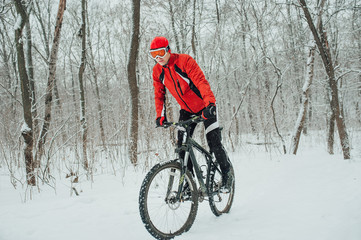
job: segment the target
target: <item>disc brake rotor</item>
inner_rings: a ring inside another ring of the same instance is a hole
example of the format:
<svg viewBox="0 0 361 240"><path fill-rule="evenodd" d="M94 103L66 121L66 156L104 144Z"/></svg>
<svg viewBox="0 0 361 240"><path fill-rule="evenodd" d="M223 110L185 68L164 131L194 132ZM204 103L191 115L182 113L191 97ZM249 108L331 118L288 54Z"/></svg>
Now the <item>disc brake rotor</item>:
<svg viewBox="0 0 361 240"><path fill-rule="evenodd" d="M170 209L174 210L178 209L180 205L180 201L176 201L178 200L176 198L177 194L176 192L172 192L168 195L167 199L167 203Z"/></svg>

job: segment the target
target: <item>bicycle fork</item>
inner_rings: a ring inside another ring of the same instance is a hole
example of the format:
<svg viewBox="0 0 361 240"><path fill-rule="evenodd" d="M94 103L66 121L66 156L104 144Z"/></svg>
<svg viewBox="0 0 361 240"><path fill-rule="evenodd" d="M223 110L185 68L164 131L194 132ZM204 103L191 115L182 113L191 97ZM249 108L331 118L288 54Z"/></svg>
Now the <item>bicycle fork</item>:
<svg viewBox="0 0 361 240"><path fill-rule="evenodd" d="M181 160L181 163L180 176L178 184L176 182L178 188L177 192L173 191L172 192L175 177L176 175L176 168L172 168L169 173L169 177L167 191L166 198L165 200L167 203L172 202L174 203L175 202L181 201L182 197L182 192L184 184L185 176L186 176L187 164L189 156L189 152L187 150L185 156L186 161L185 162ZM176 195L173 194L176 193Z"/></svg>

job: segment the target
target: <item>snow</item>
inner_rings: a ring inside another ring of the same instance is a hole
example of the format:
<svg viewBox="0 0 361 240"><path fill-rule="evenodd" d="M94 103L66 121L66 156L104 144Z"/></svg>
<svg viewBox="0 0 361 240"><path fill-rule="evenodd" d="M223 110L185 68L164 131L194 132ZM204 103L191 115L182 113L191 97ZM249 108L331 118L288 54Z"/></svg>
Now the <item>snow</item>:
<svg viewBox="0 0 361 240"><path fill-rule="evenodd" d="M22 18L20 14L17 14L17 16L15 24L13 28L15 29L13 30L17 30L21 28Z"/></svg>
<svg viewBox="0 0 361 240"><path fill-rule="evenodd" d="M185 233L176 239L196 240L203 239L214 240L218 239L273 240L289 239L296 240L314 239L321 240L361 240L361 148L353 149L353 156L351 160L343 160L341 153L331 156L327 154L324 148L310 143L306 149L303 144L298 155L281 155L275 152L267 153L261 147L248 145L241 148L235 153L230 153L236 171L236 194L231 213L217 217L212 214L206 201L200 204L196 220L189 232ZM75 185L80 195L70 194L70 186L69 179L58 180L55 190L46 186L41 186L41 194L34 189L31 200L23 201L27 190L19 187L15 190L10 183L6 169L0 168L0 240L46 240L83 239L92 240L105 239L109 240L116 239L153 239L145 229L140 218L138 208L138 196L141 183L146 173L139 169L135 171L133 167L127 167L125 174L109 175L96 175L93 183L84 180Z"/></svg>
<svg viewBox="0 0 361 240"><path fill-rule="evenodd" d="M28 126L26 122L23 122L21 129L21 133L26 133L31 132L31 128Z"/></svg>

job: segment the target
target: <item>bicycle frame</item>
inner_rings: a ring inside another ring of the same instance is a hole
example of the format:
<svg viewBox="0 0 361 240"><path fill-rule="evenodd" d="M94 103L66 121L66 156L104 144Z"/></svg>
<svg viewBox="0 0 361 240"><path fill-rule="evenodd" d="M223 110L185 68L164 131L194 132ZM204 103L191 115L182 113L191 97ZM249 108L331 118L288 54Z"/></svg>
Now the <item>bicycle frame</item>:
<svg viewBox="0 0 361 240"><path fill-rule="evenodd" d="M197 123L203 120L198 116L195 117L181 123L169 123L169 126L178 126L184 133L183 139L182 146L176 148L175 152L179 155L181 151L185 151L184 159L178 158L180 160L182 168L181 171L181 175L176 199L180 201L184 182L184 180L187 169L189 159L192 162L196 177L200 186L200 189L204 197L205 196L209 196L208 188L211 174L214 174L215 170L221 172L220 170L214 162L212 154L190 137L190 132L189 127L191 123ZM195 155L194 149L201 153L205 157L207 164L207 173L206 182L204 182L202 172ZM170 191L170 187L174 181L174 176L170 176L169 183L168 191ZM186 131L184 131L183 127L184 127Z"/></svg>

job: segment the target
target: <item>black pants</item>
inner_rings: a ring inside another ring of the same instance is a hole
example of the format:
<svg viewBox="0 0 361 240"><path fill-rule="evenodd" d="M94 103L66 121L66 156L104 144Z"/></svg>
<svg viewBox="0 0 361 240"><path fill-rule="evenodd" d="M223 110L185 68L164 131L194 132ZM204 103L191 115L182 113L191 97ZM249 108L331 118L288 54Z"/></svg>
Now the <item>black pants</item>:
<svg viewBox="0 0 361 240"><path fill-rule="evenodd" d="M228 172L230 167L230 164L228 156L221 142L222 138L221 137L221 132L217 121L217 117L205 120L204 124L206 135L207 142L211 152L213 152L217 161L218 162L223 173ZM182 109L180 113L179 121L182 121L190 119L192 115L200 115L201 113L194 114L186 111ZM178 130L178 147L180 147L183 141L184 131ZM192 136L197 123L193 123L190 127L190 136ZM191 161L188 161L188 166L189 171L193 172L193 165ZM179 153L180 158L184 158L185 152L183 151Z"/></svg>

